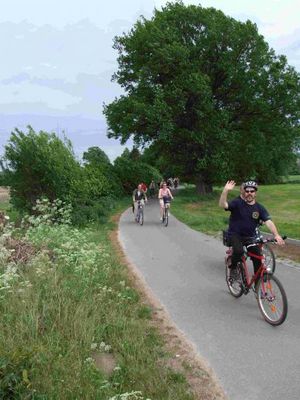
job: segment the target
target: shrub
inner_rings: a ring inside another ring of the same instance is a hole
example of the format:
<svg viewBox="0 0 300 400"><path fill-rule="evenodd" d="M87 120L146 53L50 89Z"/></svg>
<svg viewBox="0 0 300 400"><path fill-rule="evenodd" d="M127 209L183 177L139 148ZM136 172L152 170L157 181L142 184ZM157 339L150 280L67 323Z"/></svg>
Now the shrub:
<svg viewBox="0 0 300 400"><path fill-rule="evenodd" d="M8 145L5 146L5 160L7 164L11 188L11 201L17 209L30 211L38 198L46 197L51 201L59 197L62 201L73 202L75 194L72 189L75 182L79 180L80 170L80 165L75 159L70 141L66 140L62 141L53 133L49 133L41 131L37 134L30 126L27 134L17 129L12 133Z"/></svg>

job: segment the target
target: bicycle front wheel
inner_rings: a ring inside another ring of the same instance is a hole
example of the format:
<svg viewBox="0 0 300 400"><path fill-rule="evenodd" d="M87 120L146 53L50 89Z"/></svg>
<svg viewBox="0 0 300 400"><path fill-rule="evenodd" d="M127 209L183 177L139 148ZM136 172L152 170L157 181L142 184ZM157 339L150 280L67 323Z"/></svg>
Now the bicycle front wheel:
<svg viewBox="0 0 300 400"><path fill-rule="evenodd" d="M264 244L262 247L262 254L264 258L264 263L266 268L269 269L271 273L274 273L276 264L275 261L275 257L274 253L272 249L268 244Z"/></svg>
<svg viewBox="0 0 300 400"><path fill-rule="evenodd" d="M144 214L143 209L141 209L139 215L139 224L142 225L143 225L144 221Z"/></svg>
<svg viewBox="0 0 300 400"><path fill-rule="evenodd" d="M280 281L274 275L266 274L261 278L259 279L256 285L256 292L258 304L260 310L265 320L270 324L276 326L282 324L285 320L287 316L288 309L288 305L287 298L285 291Z"/></svg>
<svg viewBox="0 0 300 400"><path fill-rule="evenodd" d="M228 267L231 263L231 257L229 256L225 261L225 269L226 281L230 294L236 298L237 298L241 297L244 291L242 283L242 279L241 274L240 265L237 266L235 272L234 270L234 275L232 269Z"/></svg>
<svg viewBox="0 0 300 400"><path fill-rule="evenodd" d="M169 226L168 225L168 223L169 213L167 208L165 208L164 223L165 227Z"/></svg>

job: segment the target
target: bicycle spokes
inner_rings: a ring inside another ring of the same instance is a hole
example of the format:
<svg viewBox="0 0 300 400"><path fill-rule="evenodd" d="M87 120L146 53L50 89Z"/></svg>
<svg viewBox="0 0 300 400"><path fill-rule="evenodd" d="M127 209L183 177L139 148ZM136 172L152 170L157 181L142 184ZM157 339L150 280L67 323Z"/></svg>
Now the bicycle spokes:
<svg viewBox="0 0 300 400"><path fill-rule="evenodd" d="M257 292L258 294L257 299L260 310L265 320L269 323L273 325L279 325L283 323L287 315L287 300L285 292L279 280L274 276L270 275L265 279L268 279L264 283L265 276L258 281L257 288Z"/></svg>

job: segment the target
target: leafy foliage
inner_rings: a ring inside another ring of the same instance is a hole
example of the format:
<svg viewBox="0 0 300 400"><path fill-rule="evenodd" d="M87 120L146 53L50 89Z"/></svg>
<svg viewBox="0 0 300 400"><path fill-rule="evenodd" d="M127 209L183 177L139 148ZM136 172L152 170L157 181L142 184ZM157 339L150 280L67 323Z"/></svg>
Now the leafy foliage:
<svg viewBox="0 0 300 400"><path fill-rule="evenodd" d="M83 159L85 162L84 172L85 178L84 180L87 182L88 188L85 189L92 195L90 196L94 199L100 196L107 195L118 197L123 194L122 186L121 182L112 165L108 157L103 150L98 147L92 147L87 150L88 151L83 153Z"/></svg>
<svg viewBox="0 0 300 400"><path fill-rule="evenodd" d="M300 84L299 75L287 62L285 56L276 56L258 32L256 25L248 21L244 23L235 20L212 8L205 9L200 6L184 6L182 2L168 3L161 11L156 10L151 21L144 18L137 22L129 33L115 38L114 48L118 51L119 68L113 79L122 86L126 94L115 100L104 108L110 130L109 137L120 138L124 144L132 135L136 146L155 145L166 163L176 165L181 175L201 185L203 191L210 190L213 184L229 178L242 179L254 176L261 181L270 181L285 173L291 161L293 148L299 135Z"/></svg>
<svg viewBox="0 0 300 400"><path fill-rule="evenodd" d="M88 149L84 154L85 165L81 166L75 159L70 141L66 140L62 141L53 133L42 132L36 133L30 126L27 135L19 130L14 131L6 148L5 159L7 166L5 171L9 178L11 189L11 201L16 208L23 211L28 211L32 210L36 213L40 213L38 209L32 208L38 199L46 199L47 204L42 202L38 206L51 207L57 207L57 213L60 213L60 205L56 202L67 203L72 206L72 222L79 224L84 224L90 221L102 219L107 215L113 204L114 198L122 194L122 186L107 156L101 149L96 147ZM49 213L48 217L57 218Z"/></svg>
<svg viewBox="0 0 300 400"><path fill-rule="evenodd" d="M46 197L51 201L59 197L62 201L72 202L75 198L76 194L74 191L75 183L79 178L80 170L80 166L74 157L71 144L68 140L62 141L53 133L48 133L41 131L37 134L30 126L27 134L17 129L12 133L8 145L5 146L5 157L9 170L11 190L11 201L16 208L26 210L30 210L38 198Z"/></svg>
<svg viewBox="0 0 300 400"><path fill-rule="evenodd" d="M13 399L17 400L28 399L34 399L34 393L35 391L30 388L30 381L28 375L28 371L31 367L29 359L32 358L32 354L29 355L25 348L18 348L11 354L5 354L7 353L6 349L1 349L0 364L0 398L3 400L8 400Z"/></svg>
<svg viewBox="0 0 300 400"><path fill-rule="evenodd" d="M149 184L152 179L157 182L157 181L161 180L161 174L157 169L146 163L141 161L142 158L136 158L137 153L134 149L133 154L127 149L125 149L121 156L116 159L114 163L114 171L118 176L126 193L132 193L133 189L136 188L139 183L144 182Z"/></svg>
<svg viewBox="0 0 300 400"><path fill-rule="evenodd" d="M97 165L101 167L105 167L111 165L110 161L108 157L104 151L100 148L95 146L87 149L87 151L83 153L83 158L84 162L90 165Z"/></svg>

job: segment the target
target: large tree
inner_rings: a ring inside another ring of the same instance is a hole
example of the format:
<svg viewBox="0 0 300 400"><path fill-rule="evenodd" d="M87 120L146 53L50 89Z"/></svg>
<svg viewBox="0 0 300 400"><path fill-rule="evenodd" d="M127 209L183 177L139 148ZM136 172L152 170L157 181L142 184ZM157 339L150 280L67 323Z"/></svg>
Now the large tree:
<svg viewBox="0 0 300 400"><path fill-rule="evenodd" d="M235 20L212 8L205 9L200 6L184 6L182 2L167 4L161 11L155 10L152 20L143 18L137 22L129 33L115 38L114 46L117 50L119 67L113 78L123 87L125 94L108 105L104 109L109 127L109 137L120 138L123 144L132 136L136 146L156 146L165 161L176 165L182 175L195 182L200 192L210 191L213 184L229 178L242 179L253 176L265 181L271 180L279 174L284 173L292 156L292 150L296 139L299 135L300 85L299 74L288 65L285 56L277 56L258 32L256 25L248 21L244 23Z"/></svg>

